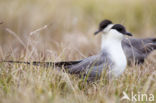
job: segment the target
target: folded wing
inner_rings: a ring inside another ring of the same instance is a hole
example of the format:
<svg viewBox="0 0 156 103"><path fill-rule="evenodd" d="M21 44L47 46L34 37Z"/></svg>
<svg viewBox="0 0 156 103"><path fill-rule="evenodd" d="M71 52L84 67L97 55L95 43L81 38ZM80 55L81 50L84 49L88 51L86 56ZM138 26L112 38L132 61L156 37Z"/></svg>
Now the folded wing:
<svg viewBox="0 0 156 103"><path fill-rule="evenodd" d="M156 49L156 38L147 38L143 39L131 38L127 38L122 41L122 46L126 55L127 59L129 64L136 63L134 64L139 64L144 63L144 59L154 50Z"/></svg>

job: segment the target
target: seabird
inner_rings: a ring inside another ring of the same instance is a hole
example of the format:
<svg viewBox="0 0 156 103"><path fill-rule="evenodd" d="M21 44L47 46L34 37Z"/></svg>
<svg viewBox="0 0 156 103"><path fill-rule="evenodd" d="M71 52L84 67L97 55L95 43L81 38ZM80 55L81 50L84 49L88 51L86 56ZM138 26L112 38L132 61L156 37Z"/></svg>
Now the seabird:
<svg viewBox="0 0 156 103"><path fill-rule="evenodd" d="M70 61L52 62L40 62L36 61L32 62L12 61L2 61L4 62L17 63L21 63L37 65L52 66L60 67L64 66L67 70L68 67L68 71L73 74L80 74L80 72L83 72L87 74L87 72L91 66L92 65L94 64L92 72L90 77L94 77L96 71L97 72L99 76L100 74L103 69L101 68L107 65L102 66L102 64L107 64L106 61L108 62L111 71L115 70L117 69L111 69L113 68L115 64L114 61L117 61L116 57L114 55L114 59L110 58L108 55L110 53L118 55L117 51L116 53L108 52L109 49L105 49L107 48L105 46L107 37L106 35L123 34L125 34L122 30L126 32L128 34L123 26L119 24L114 24L109 20L105 20L100 23L99 28L97 32L94 33L97 34L101 32L102 32L103 36L102 34L101 52L98 54L94 56L89 57L81 60L75 61ZM124 49L124 54L121 51L121 55L122 54L125 55L129 64L132 63L137 63L135 64L143 63L145 58L154 50L156 49L156 38L146 38L142 39L132 38L124 38L121 40L121 44L123 51ZM117 76L121 74L124 70L121 69L121 72L111 73L115 76ZM114 44L110 42L109 46ZM112 32L113 30L113 34L111 34ZM111 37L112 36L107 36L109 37ZM130 32L129 35L131 35ZM124 63L127 64L127 63L128 62ZM114 33L115 32L116 30L116 33ZM115 63L118 64L120 63Z"/></svg>
<svg viewBox="0 0 156 103"><path fill-rule="evenodd" d="M97 54L84 59L74 65L68 65L64 66L65 70L66 70L71 74L77 74L82 76L87 77L87 80L92 80L100 78L103 71L107 71L106 72L107 77L117 77L121 75L124 71L126 68L127 64L127 60L121 44L122 40L123 40L125 35L132 36L132 34L126 31L125 27L122 25L120 24L110 25L110 30L106 32L103 27L99 31L94 34L98 34L100 31L105 36L105 42L103 42L103 47L101 51ZM22 63L31 64L30 62L24 62L12 61L12 63ZM35 65L40 65L41 62L33 62L32 64ZM49 63L50 65L55 63L49 62ZM58 63L62 63L64 62L60 62ZM8 62L7 60L6 62ZM56 64L55 66L57 66Z"/></svg>

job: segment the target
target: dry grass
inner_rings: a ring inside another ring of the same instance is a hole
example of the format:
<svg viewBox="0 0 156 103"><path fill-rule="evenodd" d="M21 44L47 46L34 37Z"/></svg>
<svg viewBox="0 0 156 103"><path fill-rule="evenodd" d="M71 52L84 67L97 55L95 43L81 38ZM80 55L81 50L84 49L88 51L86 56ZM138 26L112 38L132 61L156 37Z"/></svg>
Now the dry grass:
<svg viewBox="0 0 156 103"><path fill-rule="evenodd" d="M130 32L131 31L137 37L154 37L156 32L156 19L155 21L156 13L156 0L119 0L115 1L111 0L44 0L0 0L0 59L12 60L33 61L33 60L48 61L76 60L93 55L100 50L100 35L96 37L92 35L96 31L98 23L102 20L107 18L112 20L116 23L124 24ZM88 84L75 76L49 68L37 67L30 65L0 63L0 102L5 103L43 103L47 102L66 103L112 103L129 102L127 101L120 101L123 91L127 92L129 96L132 90L135 93L143 93L152 94L156 97L156 53L154 52L146 61L144 65L140 66L127 67L127 68L123 75L111 82L102 81Z"/></svg>

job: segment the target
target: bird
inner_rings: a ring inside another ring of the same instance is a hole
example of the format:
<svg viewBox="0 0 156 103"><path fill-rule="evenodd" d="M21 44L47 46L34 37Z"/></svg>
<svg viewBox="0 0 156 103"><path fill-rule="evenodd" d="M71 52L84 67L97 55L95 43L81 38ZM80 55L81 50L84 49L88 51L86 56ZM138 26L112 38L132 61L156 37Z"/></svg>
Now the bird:
<svg viewBox="0 0 156 103"><path fill-rule="evenodd" d="M122 48L126 57L127 61L127 62L129 65L133 63L138 64L142 64L149 54L156 49L156 38L133 38L135 37L128 38L124 37L121 42ZM43 65L47 67L48 66L52 66L61 67L70 68L69 71L70 73L74 73L76 74L80 73L80 70L89 70L87 69L73 69L75 68L79 68L79 66L88 61L94 59L99 56L95 55L97 56L88 57L88 58L75 61L68 61L50 62L44 62L36 61L32 62L14 61L4 61L2 62L17 63L22 63L36 65ZM118 25L122 26L120 27L125 29L125 27L123 25L119 24L113 24L111 20L105 19L99 25L99 29L94 33L95 35L101 32L102 32L102 36L101 49L104 53L105 55L104 49L105 51L105 34L106 34L113 29L111 28L116 25ZM120 32L120 30L116 30L119 32ZM108 61L110 61L109 59ZM106 57L107 59L107 56Z"/></svg>
<svg viewBox="0 0 156 103"><path fill-rule="evenodd" d="M82 59L79 63L75 62L76 63L72 65L71 66L69 61L68 64L70 65L65 65L64 68L68 73L72 74L76 74L82 76L87 77L87 80L91 81L100 78L103 71L106 71L106 74L108 78L116 77L120 76L124 71L125 70L127 65L127 61L126 56L123 50L121 43L125 36L125 35L132 36L132 34L126 31L126 29L123 25L119 24L114 24L116 25L111 25L109 30L106 33L105 28L105 27L99 29L101 30L95 33L96 34L97 34L101 32L105 37L105 42L103 43L104 45L101 51L95 55ZM42 64L47 66L49 65L53 65L59 67L63 65L65 63L63 62L55 62L57 63L51 62L32 62L33 65L40 65ZM5 62L16 63L20 63L31 64L31 62L10 61L9 61L2 61Z"/></svg>

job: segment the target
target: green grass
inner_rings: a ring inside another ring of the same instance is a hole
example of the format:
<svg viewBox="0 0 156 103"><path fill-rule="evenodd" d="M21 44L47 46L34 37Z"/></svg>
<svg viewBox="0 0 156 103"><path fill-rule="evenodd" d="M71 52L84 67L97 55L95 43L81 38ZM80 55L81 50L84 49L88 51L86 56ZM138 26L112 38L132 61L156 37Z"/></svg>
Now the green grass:
<svg viewBox="0 0 156 103"><path fill-rule="evenodd" d="M135 37L155 37L156 29L156 19L155 21L156 13L156 0L119 0L115 1L111 0L44 0L0 0L0 21L4 22L0 26L0 60L4 59L9 60L34 61L34 60L41 61L51 61L72 60L76 60L96 54L100 49L100 36L93 36L93 33L97 30L99 22L104 19L110 19L115 23L120 23L126 26L127 30L133 33ZM153 52L148 58L143 66L137 66L127 67L123 75L116 79L110 82L102 79L93 83L87 83L76 76L56 70L56 68L47 68L29 65L19 64L0 63L0 103L66 103L129 103L129 101L120 101L123 90L130 96L132 91L135 93L143 93L152 94L156 97L156 52Z"/></svg>

